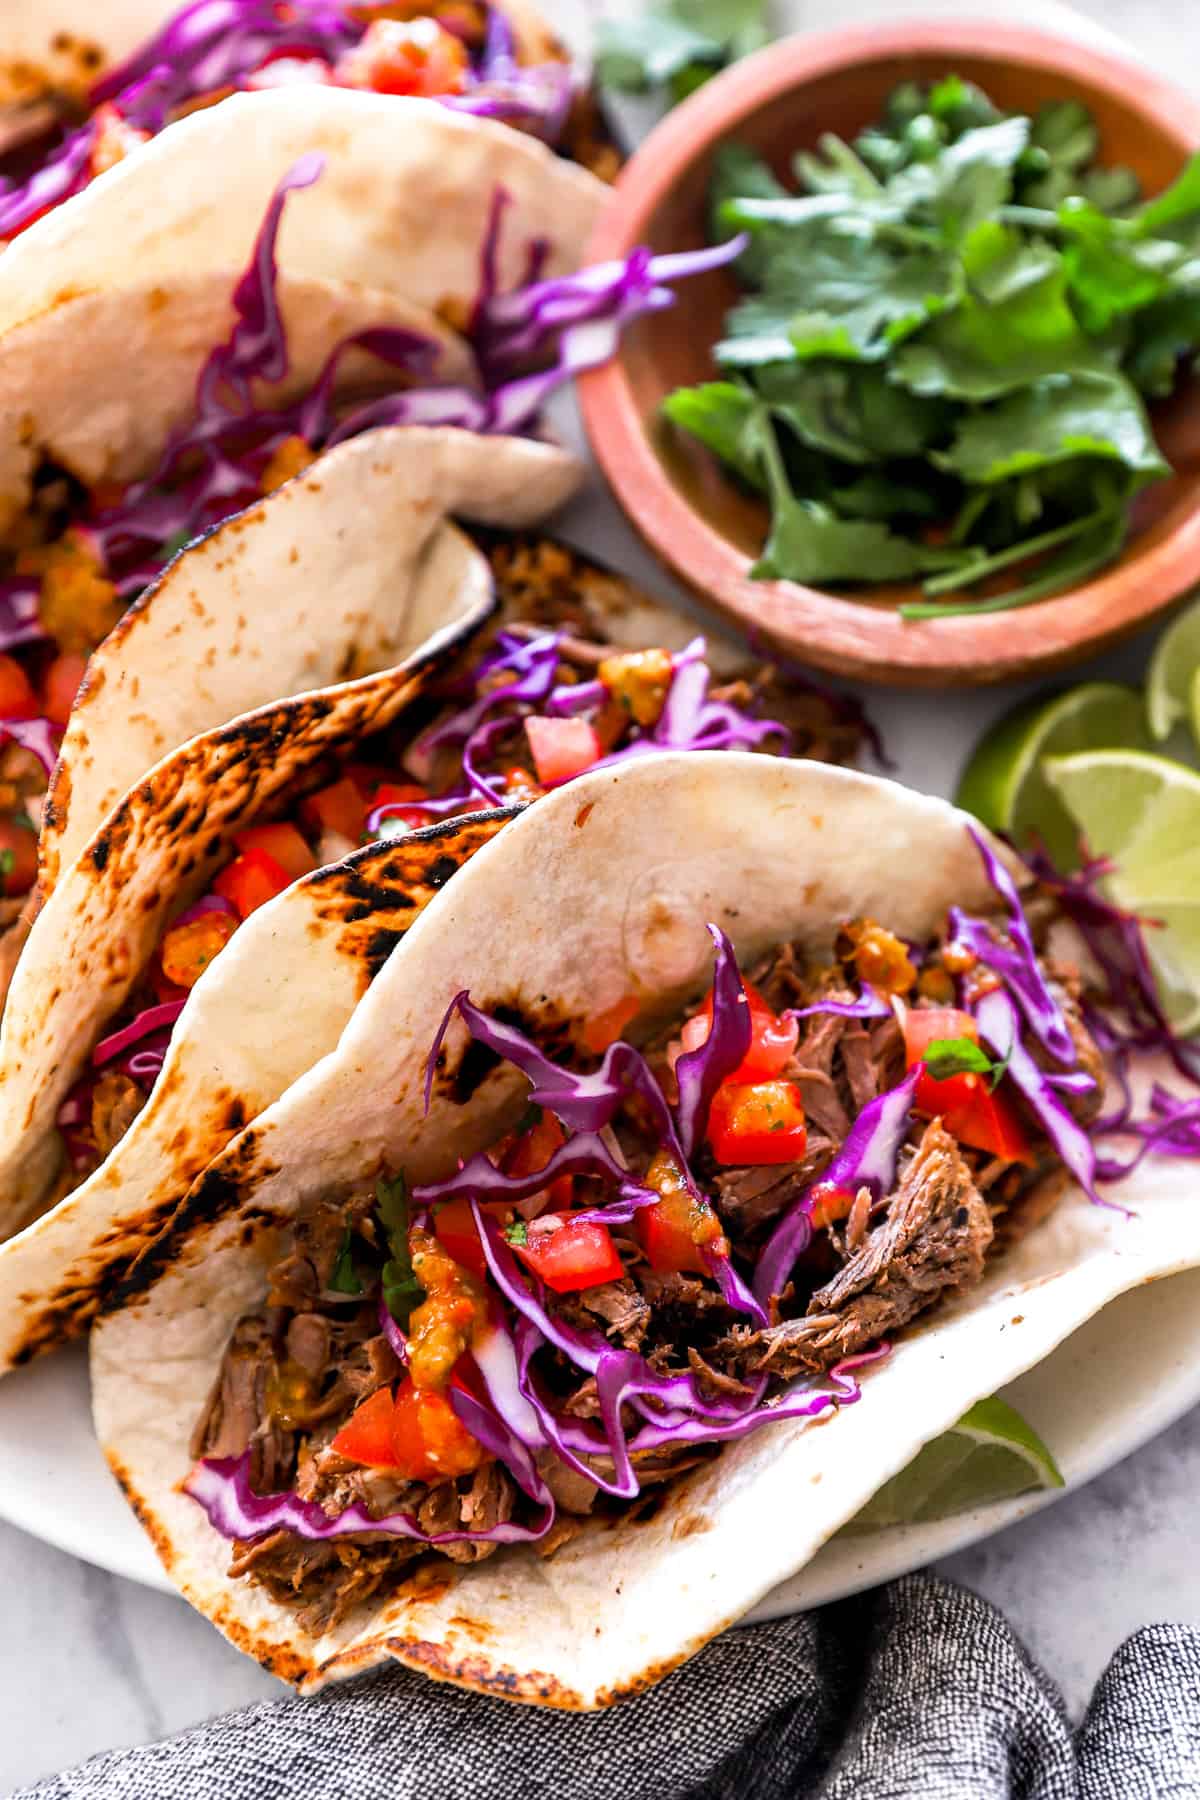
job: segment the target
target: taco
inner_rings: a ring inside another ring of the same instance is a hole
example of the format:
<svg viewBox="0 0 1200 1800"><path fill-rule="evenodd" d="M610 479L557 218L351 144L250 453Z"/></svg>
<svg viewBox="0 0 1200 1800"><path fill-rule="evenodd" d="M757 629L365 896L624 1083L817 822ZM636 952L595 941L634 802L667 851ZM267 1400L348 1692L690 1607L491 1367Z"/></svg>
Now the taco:
<svg viewBox="0 0 1200 1800"><path fill-rule="evenodd" d="M264 0L199 0L175 10L157 0L121 0L103 10L59 3L51 16L24 3L0 7L0 240L11 240L154 138L170 124L237 93L321 87L435 100L451 109L527 131L608 180L619 163L586 85L557 39L527 0L496 5L470 0L393 5L392 0L298 0L284 8Z"/></svg>
<svg viewBox="0 0 1200 1800"><path fill-rule="evenodd" d="M659 750L749 747L781 755L851 758L864 738L858 710L797 676L697 635L692 625L554 539L514 531L562 495L561 456L533 442L411 427L372 430L327 452L310 471L221 526L172 564L155 598L159 640L169 648L195 640L193 618L221 614L230 581L245 619L256 619L262 655L243 673L236 641L221 691L227 697L290 669L294 691L314 667L354 678L275 703L193 736L135 781L65 867L33 926L16 971L0 1036L0 1223L0 1367L24 1360L89 1322L121 1269L149 1242L204 1167L235 1133L333 1045L380 958L327 907L311 951L349 966L317 982L286 1033L247 985L246 967L281 960L260 979L292 981L274 902L293 882L371 842L530 800L593 767L615 767ZM71 737L71 769L93 811L124 771ZM390 885L350 860L356 905ZM127 746L130 769L152 759L155 737L144 731ZM485 523L472 537L442 521L448 509ZM128 708L130 684L115 676L108 704ZM457 866L450 851L438 853L441 884ZM411 872L404 870L400 903L410 911ZM246 1019L229 1040L226 1021L245 1007ZM323 615L335 594L337 630ZM64 842L75 843L73 801Z"/></svg>
<svg viewBox="0 0 1200 1800"><path fill-rule="evenodd" d="M378 424L446 424L484 433L537 432L545 395L615 340L618 318L670 298L650 267L592 272L577 296L562 273L578 260L598 185L527 138L431 105L330 91L301 107L281 93L247 96L187 123L80 201L79 229L61 234L62 258L27 254L32 238L4 259L0 285L38 316L0 335L0 734L0 848L6 907L16 913L37 872L43 894L131 780L182 739L289 690L287 671L240 636L276 644L269 618L246 618L232 580L206 620L181 627L154 581L179 547L308 466L317 453ZM137 626L110 637L79 702L44 821L42 795L89 656L134 602ZM571 299L589 340L540 317L546 298ZM89 797L74 758L83 744L112 777ZM189 649L217 659L212 678L181 684L178 671ZM258 687L225 686L224 656L259 674ZM242 131L257 142L251 170L234 149ZM545 273L524 286L532 246ZM333 677L319 668L295 681L303 689ZM433 312L435 299L465 327L455 331ZM373 194L369 225L357 201L366 182ZM411 182L435 208L417 217ZM230 251L250 259L239 279ZM9 967L23 933L7 945Z"/></svg>
<svg viewBox="0 0 1200 1800"><path fill-rule="evenodd" d="M425 910L358 1007L338 1046L218 1157L126 1285L124 1310L98 1324L91 1346L99 1440L174 1583L238 1645L305 1690L387 1658L496 1694L573 1708L605 1705L659 1677L798 1567L929 1439L1049 1350L1120 1290L1200 1258L1190 1183L1152 1160L1121 1191L1128 1209L1097 1202L1095 1132L1104 1073L1049 893L1033 893L999 850L950 806L855 772L739 755L651 758L586 776L504 827Z"/></svg>

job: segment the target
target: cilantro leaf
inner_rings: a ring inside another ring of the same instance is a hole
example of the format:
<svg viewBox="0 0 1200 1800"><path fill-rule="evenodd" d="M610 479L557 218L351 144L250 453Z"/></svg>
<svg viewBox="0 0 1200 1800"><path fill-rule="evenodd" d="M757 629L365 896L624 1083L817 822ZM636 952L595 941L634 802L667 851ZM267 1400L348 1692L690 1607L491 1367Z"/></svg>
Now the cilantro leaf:
<svg viewBox="0 0 1200 1800"><path fill-rule="evenodd" d="M1047 379L1013 393L991 407L964 416L950 449L932 456L938 466L973 484L990 484L1022 472L1082 458L1102 458L1118 462L1142 480L1170 473L1156 445L1142 402L1130 381L1116 372L1081 372Z"/></svg>
<svg viewBox="0 0 1200 1800"><path fill-rule="evenodd" d="M760 46L767 39L763 0L664 0L659 4L625 18L602 21L597 32L596 69L602 85L635 94L670 85L673 98L680 99L724 65Z"/></svg>
<svg viewBox="0 0 1200 1800"><path fill-rule="evenodd" d="M0 879L6 879L13 871L15 867L15 852L10 848L6 847L0 850Z"/></svg>
<svg viewBox="0 0 1200 1800"><path fill-rule="evenodd" d="M964 1037L933 1039L925 1051L922 1059L929 1074L934 1080L944 1080L961 1073L975 1073L991 1076L990 1087L993 1091L1006 1072L1012 1054L1011 1049L1003 1059L995 1060L975 1041Z"/></svg>
<svg viewBox="0 0 1200 1800"><path fill-rule="evenodd" d="M873 580L906 580L931 568L943 568L961 559L956 552L938 551L896 535L880 522L841 519L830 507L815 500L797 498L792 491L772 425L765 417L761 423L761 441L772 502L772 523L767 545L751 573L821 585L862 579L867 570Z"/></svg>
<svg viewBox="0 0 1200 1800"><path fill-rule="evenodd" d="M406 1181L402 1174L390 1181L380 1177L376 1187L377 1212L384 1231L390 1255L382 1271L383 1296L391 1316L402 1328L407 1327L412 1310L424 1298L424 1292L413 1270L409 1243L410 1213Z"/></svg>
<svg viewBox="0 0 1200 1800"><path fill-rule="evenodd" d="M664 401L664 414L676 425L692 434L732 468L750 485L760 488L765 484L759 459L757 423L760 407L750 390L733 382L712 382L678 390Z"/></svg>
<svg viewBox="0 0 1200 1800"><path fill-rule="evenodd" d="M1102 356L1083 334L1068 301L1068 276L1061 257L1047 244L1023 242L1017 232L995 221L984 221L964 241L961 260L968 288L960 304L899 350L893 365L895 380L915 393L973 401L991 400L1066 368L1102 367Z"/></svg>
<svg viewBox="0 0 1200 1800"><path fill-rule="evenodd" d="M353 1235L351 1229L347 1227L329 1279L329 1288L333 1292L356 1296L363 1292L363 1283L357 1272L353 1257Z"/></svg>
<svg viewBox="0 0 1200 1800"><path fill-rule="evenodd" d="M520 1247L526 1245L528 1241L528 1224L522 1220L517 1220L504 1227L504 1235L507 1242L511 1245Z"/></svg>
<svg viewBox="0 0 1200 1800"><path fill-rule="evenodd" d="M756 372L755 389L803 441L849 463L870 464L886 458L905 458L919 455L933 443L946 439L947 409L938 402L918 398L889 382L875 365L854 365L813 361L796 364L771 364Z"/></svg>

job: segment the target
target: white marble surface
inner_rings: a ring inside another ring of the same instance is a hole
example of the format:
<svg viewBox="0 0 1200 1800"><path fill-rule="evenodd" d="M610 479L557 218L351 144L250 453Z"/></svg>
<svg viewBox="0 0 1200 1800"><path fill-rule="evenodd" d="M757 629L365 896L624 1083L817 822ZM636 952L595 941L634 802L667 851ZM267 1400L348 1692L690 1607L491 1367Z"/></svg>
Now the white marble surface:
<svg viewBox="0 0 1200 1800"><path fill-rule="evenodd" d="M158 1737L283 1689L229 1646L182 1602L103 1573L0 1523L0 1794L106 1748ZM941 1572L970 1586L1003 1608L1031 1651L1061 1684L1073 1715L1081 1713L1090 1688L1117 1644L1142 1623L1167 1618L1200 1621L1200 1562L1195 1553L1195 1497L1200 1488L1200 1409L1123 1464L1053 1507L940 1565ZM933 789L949 785L944 744L964 740L964 726L1009 697L997 694L984 702L961 695L875 701L875 708L908 780ZM1133 40L1149 60L1200 88L1200 17L1193 0L1082 0L1080 10ZM919 0L873 0L870 11L897 16L922 9ZM805 0L804 14L813 25L831 20L824 0ZM1137 650L1119 660L1122 674L1136 666Z"/></svg>

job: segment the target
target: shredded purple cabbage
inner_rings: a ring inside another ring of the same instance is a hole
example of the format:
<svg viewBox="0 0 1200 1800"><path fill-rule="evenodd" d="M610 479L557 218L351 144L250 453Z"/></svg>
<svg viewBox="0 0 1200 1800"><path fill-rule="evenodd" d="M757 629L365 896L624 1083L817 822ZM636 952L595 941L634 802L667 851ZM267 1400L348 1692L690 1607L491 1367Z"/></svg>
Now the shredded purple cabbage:
<svg viewBox="0 0 1200 1800"><path fill-rule="evenodd" d="M1072 1068L1078 1061L1077 1050L1065 1018L1042 973L1018 891L1007 868L980 831L970 828L970 834L983 862L987 877L1008 911L1008 943L1003 942L994 926L951 907L950 925L954 940L971 950L989 969L1001 976L1017 1000L1031 1030L1054 1058Z"/></svg>
<svg viewBox="0 0 1200 1800"><path fill-rule="evenodd" d="M713 1097L723 1082L742 1064L751 1047L752 1031L749 1003L733 949L727 936L718 926L708 925L715 947L712 999L712 1022L706 1039L696 1049L679 1055L674 1067L679 1097L675 1107L679 1140L685 1157L690 1159L702 1141Z"/></svg>
<svg viewBox="0 0 1200 1800"><path fill-rule="evenodd" d="M38 717L31 719L0 719L0 737L6 736L36 757L48 776L52 774L57 761L61 729L45 717Z"/></svg>
<svg viewBox="0 0 1200 1800"><path fill-rule="evenodd" d="M865 1185L877 1199L894 1183L898 1155L907 1133L915 1089L921 1070L918 1064L897 1087L878 1097L859 1113L843 1145L819 1181L804 1190L778 1223L759 1257L753 1285L756 1298L766 1308L784 1290L795 1263L812 1239L811 1213L815 1187L831 1185L855 1191Z"/></svg>
<svg viewBox="0 0 1200 1800"><path fill-rule="evenodd" d="M868 984L863 983L858 998L846 1001L825 998L807 1007L787 1010L783 1016L799 1020L814 1015L828 1014L863 1019L888 1017L892 1009L886 997L877 993Z"/></svg>
<svg viewBox="0 0 1200 1800"><path fill-rule="evenodd" d="M331 1518L317 1503L304 1501L291 1491L262 1496L255 1494L250 1479L251 1454L198 1461L181 1487L200 1506L217 1532L228 1539L251 1541L282 1528L307 1541L328 1540L368 1532L410 1539L433 1547L458 1542L532 1543L544 1536L556 1516L552 1500L546 1500L540 1517L530 1526L505 1521L482 1531L462 1530L429 1534L420 1527L414 1514L399 1511L376 1520L361 1503L352 1503L339 1515ZM457 1412L460 1403L469 1398L456 1389L453 1404ZM505 1459L512 1440L504 1433Z"/></svg>
<svg viewBox="0 0 1200 1800"><path fill-rule="evenodd" d="M0 651L6 652L25 644L49 641L49 635L41 624L39 610L40 580L29 577L14 577L0 582Z"/></svg>

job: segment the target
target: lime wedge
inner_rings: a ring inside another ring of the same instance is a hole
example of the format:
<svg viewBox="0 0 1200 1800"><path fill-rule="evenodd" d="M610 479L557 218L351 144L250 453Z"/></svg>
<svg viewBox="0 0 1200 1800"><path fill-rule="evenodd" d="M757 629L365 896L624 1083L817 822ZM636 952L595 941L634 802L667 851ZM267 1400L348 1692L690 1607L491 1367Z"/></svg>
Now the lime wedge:
<svg viewBox="0 0 1200 1800"><path fill-rule="evenodd" d="M908 1523L928 1522L1028 1492L1064 1486L1063 1478L1049 1449L1016 1410L997 1396L975 1404L953 1428L923 1447L911 1463L875 1494L846 1529L858 1531Z"/></svg>
<svg viewBox="0 0 1200 1800"><path fill-rule="evenodd" d="M1141 697L1134 689L1113 683L1095 682L1078 685L1045 701L1044 697L1020 706L997 722L979 742L959 783L955 801L993 829L1007 833L1021 847L1041 841L1058 868L1077 867L1077 828L1041 771L1043 757L1109 747L1147 748L1148 740Z"/></svg>
<svg viewBox="0 0 1200 1800"><path fill-rule="evenodd" d="M1167 739L1176 724L1188 717L1194 673L1200 665L1200 595L1176 616L1160 637L1153 652L1146 676L1146 707L1150 729L1155 739L1161 742Z"/></svg>
<svg viewBox="0 0 1200 1800"><path fill-rule="evenodd" d="M1114 748L1046 759L1044 775L1084 836L1092 854L1109 858L1116 867L1103 886L1112 899L1148 921L1145 940L1167 1015L1181 1034L1200 1029L1200 774L1163 756Z"/></svg>

